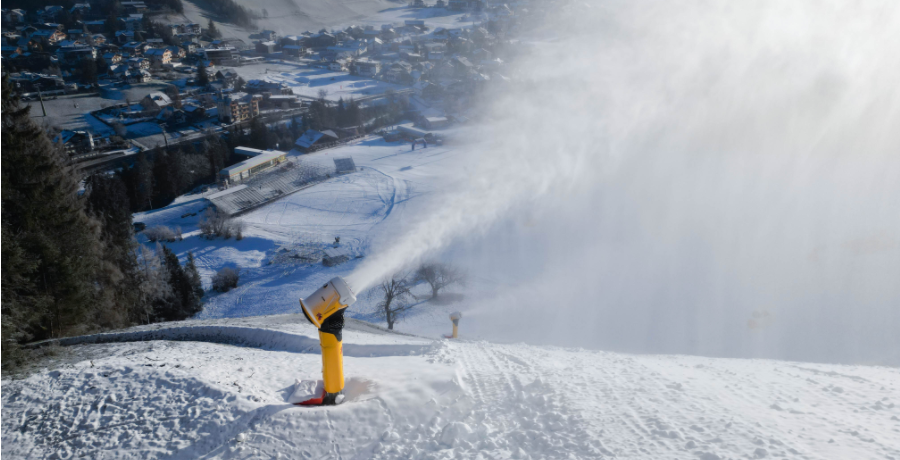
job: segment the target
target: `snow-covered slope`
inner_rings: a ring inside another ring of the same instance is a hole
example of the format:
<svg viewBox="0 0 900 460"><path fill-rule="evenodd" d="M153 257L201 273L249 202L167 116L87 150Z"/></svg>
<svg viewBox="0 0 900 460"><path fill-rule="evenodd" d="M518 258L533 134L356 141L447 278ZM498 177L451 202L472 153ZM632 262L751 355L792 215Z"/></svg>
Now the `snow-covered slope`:
<svg viewBox="0 0 900 460"><path fill-rule="evenodd" d="M407 143L389 143L373 136L350 145L306 155L290 154L291 161L334 168L333 158L353 157L358 168L357 172L335 177L325 182L295 193L239 216L245 227L243 240L207 240L199 237L197 223L208 203L201 195L188 195L181 197L168 207L135 215L134 220L151 226L162 225L181 228L185 236L183 241L166 244L184 261L189 250L194 254L205 286L211 286L211 277L223 267L229 266L241 269L241 280L237 289L223 294L208 292L200 318L238 317L300 312L298 300L332 277L349 274L363 259L355 258L344 264L331 267L305 262L291 256L308 249L324 248L340 237L342 247L353 257L367 257L382 237L389 237L415 220L437 192L449 188L465 174L468 163L459 157L468 153L459 145L430 147L413 151ZM363 295L349 314L371 319L371 307L375 301ZM435 306L442 328L447 313L462 306L452 304ZM425 311L427 325L433 325L432 311ZM424 332L421 324L404 330Z"/></svg>
<svg viewBox="0 0 900 460"><path fill-rule="evenodd" d="M430 341L383 331L352 321L345 336L347 403L334 408L301 408L289 404L297 379L319 379L321 366L318 351L291 349L283 344L315 340L315 331L295 315L191 322L138 328L181 341L160 340L72 346L72 352L92 357L57 369L40 371L23 380L2 381L2 455L11 458L381 458L385 459L516 458L610 458L661 459L787 458L830 459L900 458L900 371L892 368L674 356L644 356L536 346L464 341Z"/></svg>
<svg viewBox="0 0 900 460"><path fill-rule="evenodd" d="M376 25L398 23L411 19L424 19L430 27L458 26L467 23L463 22L467 15L442 8L409 8L406 1L374 0L258 0L253 2L238 0L238 3L247 8L254 18L253 23L257 30L274 30L279 36L298 35L305 31L317 31L323 28L330 30L351 25ZM184 15L170 15L165 20L175 23L189 21L199 23L205 28L209 18L216 22L224 37L240 38L249 44L249 38L256 30L231 24L210 13L204 1L186 0L184 4Z"/></svg>

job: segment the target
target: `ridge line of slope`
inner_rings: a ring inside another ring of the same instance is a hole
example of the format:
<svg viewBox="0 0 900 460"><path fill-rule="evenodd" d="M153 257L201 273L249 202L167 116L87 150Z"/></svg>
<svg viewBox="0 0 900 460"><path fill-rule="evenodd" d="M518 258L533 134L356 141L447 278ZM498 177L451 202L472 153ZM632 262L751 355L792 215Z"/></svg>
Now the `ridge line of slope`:
<svg viewBox="0 0 900 460"><path fill-rule="evenodd" d="M235 326L184 326L163 329L107 333L63 338L42 342L33 346L41 346L55 343L61 346L126 342L138 342L158 340L203 342L255 348L273 351L281 351L299 353L318 353L319 340L308 336L267 329ZM419 345L409 344L362 344L344 343L343 348L345 356L360 357L407 356L413 354L423 354L431 347L431 343Z"/></svg>

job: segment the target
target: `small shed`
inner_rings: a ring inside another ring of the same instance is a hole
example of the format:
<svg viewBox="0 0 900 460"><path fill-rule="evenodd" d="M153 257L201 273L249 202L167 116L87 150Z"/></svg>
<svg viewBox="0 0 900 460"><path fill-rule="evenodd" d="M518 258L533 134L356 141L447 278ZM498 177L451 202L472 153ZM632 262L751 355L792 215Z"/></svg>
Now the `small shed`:
<svg viewBox="0 0 900 460"><path fill-rule="evenodd" d="M339 247L335 248L327 248L323 250L324 256L322 260L324 265L329 267L337 265L345 262L349 260L349 255L345 249Z"/></svg>
<svg viewBox="0 0 900 460"><path fill-rule="evenodd" d="M352 157L348 157L346 158L336 158L333 160L335 165L337 174L342 174L346 173L355 172L356 168L355 163Z"/></svg>
<svg viewBox="0 0 900 460"><path fill-rule="evenodd" d="M424 117L422 121L422 126L429 130L437 129L447 127L450 123L448 117Z"/></svg>

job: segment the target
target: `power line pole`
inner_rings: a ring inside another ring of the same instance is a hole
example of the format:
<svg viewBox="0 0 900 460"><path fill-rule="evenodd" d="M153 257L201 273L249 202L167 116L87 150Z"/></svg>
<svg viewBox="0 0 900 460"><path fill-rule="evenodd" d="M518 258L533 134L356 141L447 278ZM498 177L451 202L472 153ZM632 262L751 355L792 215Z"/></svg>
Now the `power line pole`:
<svg viewBox="0 0 900 460"><path fill-rule="evenodd" d="M41 85L41 84L37 83L39 84L34 84L37 89L39 94L39 98L43 114L44 115L41 116L46 117L46 112L43 101L42 97L42 93L40 89Z"/></svg>
<svg viewBox="0 0 900 460"><path fill-rule="evenodd" d="M164 138L166 149L168 152L169 146L167 141L166 130L166 124L162 123L164 124L160 124L160 127Z"/></svg>

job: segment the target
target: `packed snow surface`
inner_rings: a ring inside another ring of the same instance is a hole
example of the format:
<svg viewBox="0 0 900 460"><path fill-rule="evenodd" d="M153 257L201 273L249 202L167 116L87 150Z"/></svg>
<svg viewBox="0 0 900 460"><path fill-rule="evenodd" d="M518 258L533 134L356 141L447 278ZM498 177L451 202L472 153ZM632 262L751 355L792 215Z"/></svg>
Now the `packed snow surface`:
<svg viewBox="0 0 900 460"><path fill-rule="evenodd" d="M300 64L267 62L260 64L254 64L236 67L232 69L245 80L261 80L286 84L294 94L310 98L319 98L319 90L327 91L326 100L337 101L342 98L349 103L350 98L359 99L363 97L380 95L389 90L399 90L406 87L377 80L351 75L350 73L310 67Z"/></svg>
<svg viewBox="0 0 900 460"><path fill-rule="evenodd" d="M315 330L297 315L157 324L119 333L121 341L129 334L153 332L159 340L75 345L67 349L84 360L2 383L2 454L11 458L92 458L99 459L158 458L324 458L435 459L468 458L524 459L581 458L725 459L730 458L900 458L900 371L894 368L657 355L638 355L477 341L435 341L392 333L351 320L345 334L346 403L331 408L302 408L289 404L296 389L321 378L319 349L292 349L284 344L316 341ZM111 342L116 334L106 334L104 341Z"/></svg>

